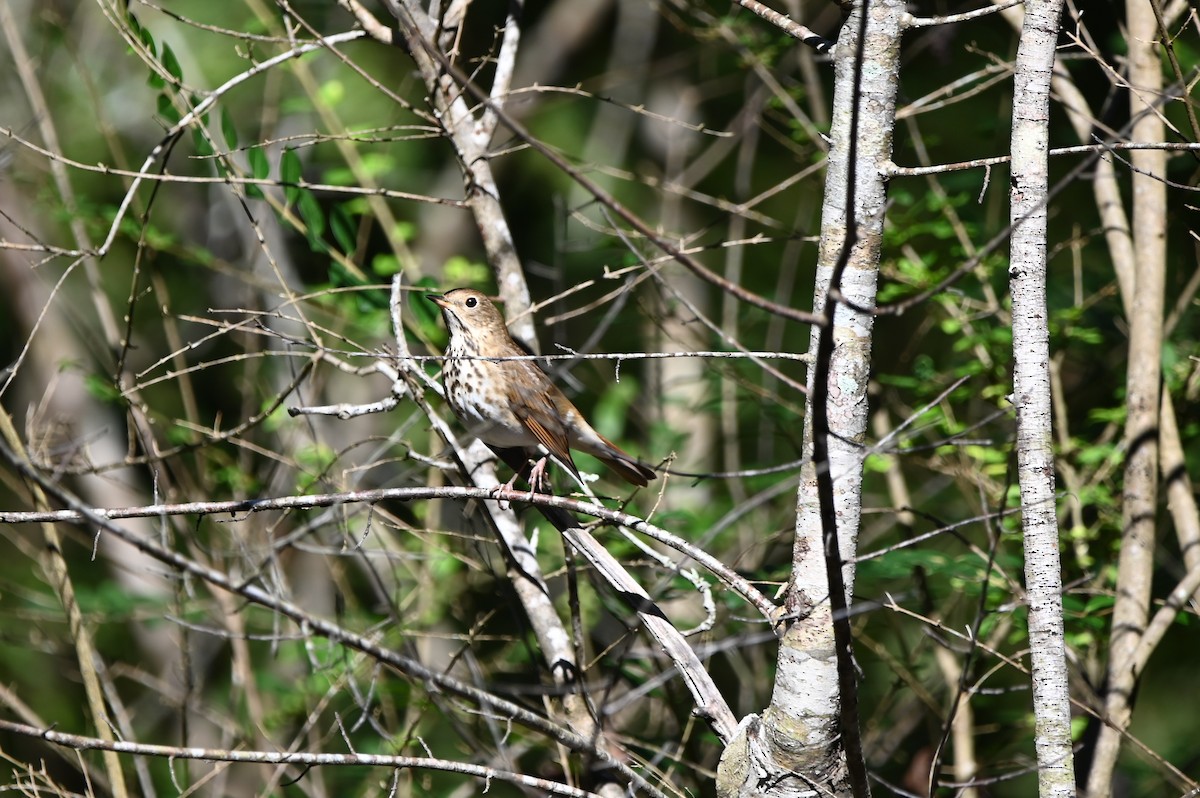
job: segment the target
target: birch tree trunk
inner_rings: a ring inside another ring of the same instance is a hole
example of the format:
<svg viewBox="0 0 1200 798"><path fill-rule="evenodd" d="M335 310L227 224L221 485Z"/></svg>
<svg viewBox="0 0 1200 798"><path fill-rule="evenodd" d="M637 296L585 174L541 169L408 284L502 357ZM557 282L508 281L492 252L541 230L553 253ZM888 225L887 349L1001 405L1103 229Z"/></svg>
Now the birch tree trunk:
<svg viewBox="0 0 1200 798"><path fill-rule="evenodd" d="M1048 312L1046 295L1049 91L1062 5L1061 0L1032 0L1027 3L1015 67L1012 142L1011 219L1013 227L1010 264L1014 359L1014 400L1017 411L1017 457L1023 524L1039 793L1042 798L1075 796L1075 785L1070 732L1070 713L1063 626L1062 584L1055 502L1055 473L1052 443Z"/></svg>
<svg viewBox="0 0 1200 798"><path fill-rule="evenodd" d="M861 487L873 321L886 198L885 168L891 157L904 4L894 0L858 4L843 27L836 47L834 109L814 302L825 323L812 329L810 347L815 361L809 372L805 424L805 466L798 492L792 575L786 597L787 627L778 653L778 670L771 703L761 718L752 715L743 721L739 737L723 756L718 785L722 795L812 795L869 795L858 731L855 675L846 613L853 591L855 557L861 510Z"/></svg>
<svg viewBox="0 0 1200 798"><path fill-rule="evenodd" d="M1158 454L1161 360L1166 258L1166 187L1162 180L1166 170L1166 151L1149 149L1132 151L1132 234L1134 262L1127 373L1126 462L1122 512L1123 536L1119 559L1103 710L1115 726L1101 725L1086 790L1091 798L1107 798L1112 792L1112 779L1123 731L1130 721L1137 676L1131 662L1147 624L1153 575L1158 483ZM1133 142L1163 141L1165 131L1156 107L1164 84L1156 44L1159 31L1154 9L1147 0L1130 0L1127 4L1131 131Z"/></svg>

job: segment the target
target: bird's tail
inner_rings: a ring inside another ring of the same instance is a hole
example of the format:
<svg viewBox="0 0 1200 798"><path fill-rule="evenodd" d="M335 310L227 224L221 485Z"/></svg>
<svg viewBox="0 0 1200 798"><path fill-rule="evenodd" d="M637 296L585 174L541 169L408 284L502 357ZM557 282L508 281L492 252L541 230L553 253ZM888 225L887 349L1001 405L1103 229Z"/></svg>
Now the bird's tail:
<svg viewBox="0 0 1200 798"><path fill-rule="evenodd" d="M612 470L629 483L640 487L644 487L657 476L653 469L637 460L606 439L600 438L608 448L603 451L589 452L606 464Z"/></svg>

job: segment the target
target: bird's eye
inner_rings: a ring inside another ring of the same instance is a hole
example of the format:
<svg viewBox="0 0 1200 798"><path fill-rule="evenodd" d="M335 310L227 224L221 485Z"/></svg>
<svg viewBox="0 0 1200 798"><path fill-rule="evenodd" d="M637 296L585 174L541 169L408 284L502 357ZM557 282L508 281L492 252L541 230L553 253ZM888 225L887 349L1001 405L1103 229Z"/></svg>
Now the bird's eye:
<svg viewBox="0 0 1200 798"><path fill-rule="evenodd" d="M478 300L474 297L470 297L465 300L465 306L468 308L474 308L478 304Z"/></svg>

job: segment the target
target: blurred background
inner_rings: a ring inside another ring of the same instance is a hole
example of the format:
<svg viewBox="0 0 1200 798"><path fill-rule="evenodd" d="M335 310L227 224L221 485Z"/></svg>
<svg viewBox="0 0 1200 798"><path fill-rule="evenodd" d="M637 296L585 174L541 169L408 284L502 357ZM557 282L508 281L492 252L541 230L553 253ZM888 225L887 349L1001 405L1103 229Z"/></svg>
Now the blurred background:
<svg viewBox="0 0 1200 798"><path fill-rule="evenodd" d="M0 11L0 351L0 404L12 420L9 446L92 507L117 507L462 482L419 404L350 419L288 415L287 408L383 400L398 347L388 311L389 281L402 275L405 347L415 356L440 355L446 332L424 293L465 285L505 295L469 196L494 191L533 308L508 306L515 330L542 354L752 351L780 357L552 361L555 378L602 432L647 462L679 471L636 493L602 479L595 490L708 550L773 596L789 575L802 430L808 328L743 303L673 261L502 124L487 147L494 188L473 183L408 54L361 34L348 10L329 1L7 2ZM878 316L856 627L868 764L889 784L918 796L955 704L969 692L980 795L1033 795L1030 698L1020 663L1027 649L1013 452L1006 249L1002 241L961 279L904 313ZM675 0L563 0L525 3L506 112L654 229L725 279L784 306L811 309L833 79L830 59L729 4ZM112 727L128 740L225 748L396 753L482 762L569 782L583 770L546 739L504 723L174 570L87 526L60 525L63 555ZM185 515L122 523L196 561L244 579L460 678L541 712L555 689L510 588L505 559L472 504L432 500L238 516ZM1097 159L1080 153L1051 159L1049 300L1067 621L1074 690L1084 699L1100 686L1121 527L1121 445L1127 324L1091 184ZM672 673L610 590L570 587L577 568L536 513L523 513L558 608L581 618L583 676L610 729L669 794L710 795L720 744L691 714L690 697ZM1007 153L1015 28L999 14L905 33L894 161L903 167L957 162ZM88 712L78 639L40 525L0 525L0 700L6 718L90 736L101 722ZM880 285L881 305L920 294L977 254L1008 224L1008 174L1004 164L893 180ZM1121 795L1166 795L1197 774L1194 656L1200 641L1192 611L1181 614L1143 678L1128 748L1120 770ZM206 764L122 759L136 794L288 795L377 794L476 795L481 781L431 772ZM1169 160L1168 290L1164 385L1175 403L1187 471L1200 468L1195 154L1177 153ZM1128 127L1120 5L1097 1L1070 5L1061 62L1104 139ZM738 717L768 705L775 654L769 627L733 594L720 591L711 629L692 638ZM110 794L99 760L0 732L10 791ZM432 9L456 68L486 89L493 82L509 3L481 0ZM691 584L607 531L603 539L681 628L706 618ZM1178 141L1194 141L1188 111L1199 52L1194 9L1167 7L1181 83L1162 107ZM1187 570L1163 509L1155 592L1162 596ZM800 2L778 7L819 34L835 39L841 16L835 5ZM7 464L0 472L0 509L37 509L29 483ZM1051 146L1081 144L1065 113L1054 110ZM926 17L970 8L939 1L913 10ZM943 629L968 629L987 646L970 649ZM1126 193L1130 169L1116 153L1116 172ZM433 410L463 431L428 390ZM926 622L884 607L891 598ZM915 546L883 550L938 529Z"/></svg>

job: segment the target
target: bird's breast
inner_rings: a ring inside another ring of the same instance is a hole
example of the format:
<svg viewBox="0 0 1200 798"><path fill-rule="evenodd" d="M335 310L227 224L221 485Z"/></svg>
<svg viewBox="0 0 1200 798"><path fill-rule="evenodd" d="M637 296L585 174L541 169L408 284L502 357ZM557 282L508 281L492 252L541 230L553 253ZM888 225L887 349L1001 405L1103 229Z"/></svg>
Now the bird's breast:
<svg viewBox="0 0 1200 798"><path fill-rule="evenodd" d="M536 445L537 441L512 410L512 404L507 395L502 369L496 368L497 364L482 360L449 360L445 372L445 389L448 403L471 432L486 443L500 447L522 447Z"/></svg>

